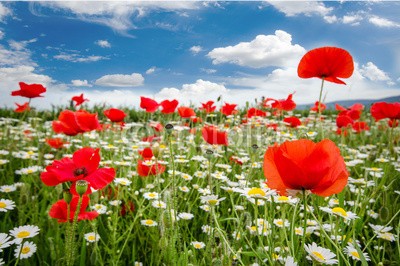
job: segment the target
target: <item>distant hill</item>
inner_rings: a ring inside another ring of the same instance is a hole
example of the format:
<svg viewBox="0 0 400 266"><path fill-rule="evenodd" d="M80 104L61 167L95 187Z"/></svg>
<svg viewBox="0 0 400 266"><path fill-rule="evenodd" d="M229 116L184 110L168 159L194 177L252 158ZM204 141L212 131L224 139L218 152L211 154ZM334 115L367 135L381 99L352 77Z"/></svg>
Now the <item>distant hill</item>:
<svg viewBox="0 0 400 266"><path fill-rule="evenodd" d="M376 102L400 102L400 95L396 96L390 97L387 98L375 99L369 99L351 100L347 100L325 103L328 109L335 109L335 104L338 104L345 107L348 107L356 103L360 103L367 107ZM296 109L308 109L315 104L313 103L309 104L298 105Z"/></svg>

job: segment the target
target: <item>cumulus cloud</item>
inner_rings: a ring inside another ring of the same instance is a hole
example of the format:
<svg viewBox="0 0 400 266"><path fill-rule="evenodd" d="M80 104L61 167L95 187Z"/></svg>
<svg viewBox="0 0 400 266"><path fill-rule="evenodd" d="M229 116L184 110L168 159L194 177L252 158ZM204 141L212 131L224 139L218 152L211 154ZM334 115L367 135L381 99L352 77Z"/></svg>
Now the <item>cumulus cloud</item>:
<svg viewBox="0 0 400 266"><path fill-rule="evenodd" d="M148 75L152 74L156 71L156 67L154 66L152 67L145 71L147 72L144 72Z"/></svg>
<svg viewBox="0 0 400 266"><path fill-rule="evenodd" d="M101 60L105 60L109 59L108 57L95 55L85 56L75 53L69 54L63 52L57 55L53 56L54 59L72 62L77 63L77 62L81 63L96 62Z"/></svg>
<svg viewBox="0 0 400 266"><path fill-rule="evenodd" d="M287 16L294 16L302 14L309 16L314 15L319 15L323 17L328 15L329 13L333 11L333 8L324 6L324 3L316 1L266 1L275 8Z"/></svg>
<svg viewBox="0 0 400 266"><path fill-rule="evenodd" d="M200 46L192 46L189 50L194 54L198 54L199 52L203 51L203 48Z"/></svg>
<svg viewBox="0 0 400 266"><path fill-rule="evenodd" d="M103 48L111 48L111 44L106 40L98 40L94 43L97 45Z"/></svg>
<svg viewBox="0 0 400 266"><path fill-rule="evenodd" d="M362 66L359 71L361 75L372 81L386 81L391 82L391 80L389 76L385 72L380 69L374 64L371 62L366 63L368 64L362 65Z"/></svg>
<svg viewBox="0 0 400 266"><path fill-rule="evenodd" d="M387 28L400 27L400 23L397 23L393 21L389 20L385 18L382 18L377 16L373 16L369 18L369 22L374 25L380 27Z"/></svg>
<svg viewBox="0 0 400 266"><path fill-rule="evenodd" d="M71 82L72 86L79 87L92 87L92 85L87 82L89 81L85 80L71 80Z"/></svg>
<svg viewBox="0 0 400 266"><path fill-rule="evenodd" d="M95 81L95 84L100 86L111 87L134 87L143 85L144 81L144 77L141 74L137 73L132 73L131 75L115 74L107 75L103 76Z"/></svg>
<svg viewBox="0 0 400 266"><path fill-rule="evenodd" d="M306 52L304 48L297 44L292 45L292 38L290 34L281 30L277 30L274 35L259 35L253 40L249 42L242 42L236 45L226 47L216 48L209 52L207 56L212 59L213 64L230 63L255 68L274 66L279 67L297 64L302 55Z"/></svg>
<svg viewBox="0 0 400 266"><path fill-rule="evenodd" d="M213 74L217 72L217 71L218 70L214 69L200 68L201 71L206 73L209 74Z"/></svg>
<svg viewBox="0 0 400 266"><path fill-rule="evenodd" d="M0 66L12 66L27 65L36 66L36 62L35 64L31 59L31 51L27 48L28 44L34 42L35 38L31 40L18 42L13 40L8 41L8 47L1 45L0 46Z"/></svg>
<svg viewBox="0 0 400 266"><path fill-rule="evenodd" d="M358 26L363 19L363 17L359 14L351 14L343 16L342 21L342 23L347 24L354 26Z"/></svg>

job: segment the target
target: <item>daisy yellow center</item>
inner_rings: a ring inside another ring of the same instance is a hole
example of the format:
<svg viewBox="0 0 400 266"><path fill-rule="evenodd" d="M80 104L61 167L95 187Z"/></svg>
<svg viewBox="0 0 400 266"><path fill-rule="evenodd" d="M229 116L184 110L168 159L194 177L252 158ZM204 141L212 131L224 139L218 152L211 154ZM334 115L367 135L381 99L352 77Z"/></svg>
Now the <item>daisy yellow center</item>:
<svg viewBox="0 0 400 266"><path fill-rule="evenodd" d="M31 169L28 169L27 172L29 174L33 173L35 171Z"/></svg>
<svg viewBox="0 0 400 266"><path fill-rule="evenodd" d="M260 196L265 197L266 195L266 193L260 188L253 188L249 190L248 193L249 196Z"/></svg>
<svg viewBox="0 0 400 266"><path fill-rule="evenodd" d="M256 229L256 226L251 226L250 229L252 231L256 231L257 227Z"/></svg>
<svg viewBox="0 0 400 266"><path fill-rule="evenodd" d="M208 202L210 205L214 205L218 203L218 200L212 199L210 200L208 200Z"/></svg>
<svg viewBox="0 0 400 266"><path fill-rule="evenodd" d="M148 194L148 196L152 198L156 197L156 194L152 193Z"/></svg>
<svg viewBox="0 0 400 266"><path fill-rule="evenodd" d="M336 214L338 214L342 216L347 217L347 213L343 208L339 207L336 207L332 209L332 212Z"/></svg>
<svg viewBox="0 0 400 266"><path fill-rule="evenodd" d="M360 257L357 251L352 251L350 254L355 257L359 259L360 259Z"/></svg>
<svg viewBox="0 0 400 266"><path fill-rule="evenodd" d="M372 166L371 171L377 172L381 170L380 169L375 167L373 167Z"/></svg>
<svg viewBox="0 0 400 266"><path fill-rule="evenodd" d="M198 243L197 243L193 246L198 249L202 248L202 245Z"/></svg>
<svg viewBox="0 0 400 266"><path fill-rule="evenodd" d="M302 233L302 230L300 229L295 229L295 233L300 234Z"/></svg>
<svg viewBox="0 0 400 266"><path fill-rule="evenodd" d="M127 183L128 182L124 181L119 182L123 185L127 185Z"/></svg>
<svg viewBox="0 0 400 266"><path fill-rule="evenodd" d="M88 240L91 241L95 241L95 236L94 235L90 235L89 237L88 235Z"/></svg>
<svg viewBox="0 0 400 266"><path fill-rule="evenodd" d="M32 155L34 155L34 151L28 151L27 154Z"/></svg>
<svg viewBox="0 0 400 266"><path fill-rule="evenodd" d="M0 202L0 209L3 209L7 206L4 202Z"/></svg>
<svg viewBox="0 0 400 266"><path fill-rule="evenodd" d="M280 196L279 198L278 196L278 201L287 201L290 199L288 197L284 196Z"/></svg>
<svg viewBox="0 0 400 266"><path fill-rule="evenodd" d="M22 248L21 253L24 254L28 254L30 251L31 250L30 247L26 246Z"/></svg>
<svg viewBox="0 0 400 266"><path fill-rule="evenodd" d="M161 149L165 149L166 147L166 146L162 144L158 147Z"/></svg>
<svg viewBox="0 0 400 266"><path fill-rule="evenodd" d="M148 220L144 223L146 223L146 225L153 225L154 222L152 220Z"/></svg>
<svg viewBox="0 0 400 266"><path fill-rule="evenodd" d="M17 238L24 238L30 236L30 232L26 231L22 231L17 234Z"/></svg>
<svg viewBox="0 0 400 266"><path fill-rule="evenodd" d="M320 253L316 251L313 251L312 254L317 258L323 261L325 261L325 260L324 256Z"/></svg>
<svg viewBox="0 0 400 266"><path fill-rule="evenodd" d="M273 259L276 259L274 260L279 259L279 255L278 255L274 253L273 255Z"/></svg>
<svg viewBox="0 0 400 266"><path fill-rule="evenodd" d="M278 226L279 225L283 225L283 221L277 221Z"/></svg>

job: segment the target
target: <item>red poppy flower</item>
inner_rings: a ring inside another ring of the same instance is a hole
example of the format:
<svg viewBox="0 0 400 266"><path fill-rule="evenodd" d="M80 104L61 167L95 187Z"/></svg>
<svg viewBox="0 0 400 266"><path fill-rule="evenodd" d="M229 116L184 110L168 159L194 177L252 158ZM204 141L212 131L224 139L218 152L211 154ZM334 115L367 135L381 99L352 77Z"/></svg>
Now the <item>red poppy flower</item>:
<svg viewBox="0 0 400 266"><path fill-rule="evenodd" d="M336 110L340 111L339 116L348 116L352 119L354 120L358 120L360 118L362 111L364 107L362 104L357 104L357 103L348 108L348 109L344 107L339 105L340 104L335 104L335 106Z"/></svg>
<svg viewBox="0 0 400 266"><path fill-rule="evenodd" d="M82 104L86 101L90 101L88 99L84 99L83 93L78 96L74 96L72 97L72 101L76 102L75 103L75 106L78 106Z"/></svg>
<svg viewBox="0 0 400 266"><path fill-rule="evenodd" d="M300 61L297 72L300 78L310 78L315 77L323 79L332 82L340 84L347 84L338 78L349 78L353 73L354 69L354 65L352 57L347 51L341 48L333 47L320 47L322 48L317 48L310 51L305 54Z"/></svg>
<svg viewBox="0 0 400 266"><path fill-rule="evenodd" d="M392 128L393 127L397 127L399 124L399 120L394 119L390 119L388 122L388 126Z"/></svg>
<svg viewBox="0 0 400 266"><path fill-rule="evenodd" d="M178 101L174 99L175 100L169 101L170 100L165 100L160 103L160 105L162 108L161 112L165 114L167 114L174 113L176 108L177 107L179 103Z"/></svg>
<svg viewBox="0 0 400 266"><path fill-rule="evenodd" d="M302 123L299 118L298 118L294 116L290 116L292 117L288 117L284 118L283 122L288 124L290 127L295 128L301 125Z"/></svg>
<svg viewBox="0 0 400 266"><path fill-rule="evenodd" d="M223 131L219 131L217 127L211 126L204 126L202 130L202 135L205 141L210 144L213 145L222 145L227 146L228 144L228 136L227 132Z"/></svg>
<svg viewBox="0 0 400 266"><path fill-rule="evenodd" d="M326 109L326 105L322 103L319 103L319 101L316 101L313 107L310 108L311 112L312 111L318 112L319 108L321 112L325 110Z"/></svg>
<svg viewBox="0 0 400 266"><path fill-rule="evenodd" d="M207 113L211 113L215 111L216 107L217 106L212 106L214 105L214 101L209 101L205 103L200 103L202 104L202 108L201 106L200 110L204 110Z"/></svg>
<svg viewBox="0 0 400 266"><path fill-rule="evenodd" d="M58 222L61 223L67 222L68 218L68 203L64 200L60 200L53 204L49 212L49 216L55 219L58 219ZM95 211L85 212L86 209L89 203L89 198L85 194L82 198L82 201L78 215L78 221L85 220L92 220L96 218L99 214ZM71 199L70 205L69 222L73 222L78 203L79 196L73 196L72 201Z"/></svg>
<svg viewBox="0 0 400 266"><path fill-rule="evenodd" d="M111 109L108 109L103 112L106 117L112 122L122 122L126 116L126 113L123 111L119 109L113 108L109 108Z"/></svg>
<svg viewBox="0 0 400 266"><path fill-rule="evenodd" d="M377 102L372 105L370 109L371 114L374 118L376 122L383 119L388 118L392 120L399 120L400 118L400 102L391 103L383 102Z"/></svg>
<svg viewBox="0 0 400 266"><path fill-rule="evenodd" d="M250 108L247 112L246 116L248 117L246 118L250 118L254 116L264 117L266 116L266 112L263 111L255 108Z"/></svg>
<svg viewBox="0 0 400 266"><path fill-rule="evenodd" d="M264 102L264 106L265 105L270 101L273 101L271 105L271 107L279 110L288 111L294 110L296 107L296 103L292 100L293 96L293 94L289 94L287 98L287 99L276 100L271 98L267 98Z"/></svg>
<svg viewBox="0 0 400 266"><path fill-rule="evenodd" d="M363 131L368 131L370 129L367 123L363 121L356 121L358 122L354 122L352 125L353 130L357 133L359 133Z"/></svg>
<svg viewBox="0 0 400 266"><path fill-rule="evenodd" d="M163 165L156 162L150 162L153 157L153 152L151 148L147 147L138 153L142 156L143 160L138 160L137 169L137 173L142 177L146 177L150 175L156 175L161 174L165 171L166 167Z"/></svg>
<svg viewBox="0 0 400 266"><path fill-rule="evenodd" d="M225 115L227 116L237 113L237 109L236 111L235 109L237 105L238 104L231 104L225 103L225 105L221 107L220 112Z"/></svg>
<svg viewBox="0 0 400 266"><path fill-rule="evenodd" d="M18 106L17 107L14 111L18 113L23 113L21 112L29 111L30 109L29 102L24 103L23 105L21 105L17 103L14 103Z"/></svg>
<svg viewBox="0 0 400 266"><path fill-rule="evenodd" d="M46 172L42 172L40 177L43 183L48 186L55 186L61 183L68 182L73 182L72 191L74 189L76 181L81 180L86 180L88 183L88 192L90 193L92 188L96 190L101 189L108 185L114 178L116 174L114 168L98 168L100 161L99 149L87 148L82 148L74 153L72 159L66 157L60 160L56 160L50 165L46 167Z"/></svg>
<svg viewBox="0 0 400 266"><path fill-rule="evenodd" d="M96 114L92 114L84 110L80 110L75 112L69 110L65 110L60 113L57 121L53 121L52 125L54 132L59 133L63 133L70 136L74 136L80 133L86 132L94 130L100 130L101 128Z"/></svg>
<svg viewBox="0 0 400 266"><path fill-rule="evenodd" d="M276 189L280 195L287 195L287 190L309 190L313 193L324 197L341 192L346 185L348 178L348 174L344 160L340 154L340 151L333 141L325 139L318 143L315 143L309 140L302 139L294 141L287 141L280 145L269 147L264 156L264 173L267 180L266 183L272 189Z"/></svg>
<svg viewBox="0 0 400 266"><path fill-rule="evenodd" d="M190 118L196 116L196 115L195 111L191 108L187 107L179 107L178 110L179 115L183 118Z"/></svg>
<svg viewBox="0 0 400 266"><path fill-rule="evenodd" d="M46 92L46 89L43 85L39 84L27 84L23 82L19 82L20 90L14 91L12 91L11 95L14 96L19 96L29 98L43 97L43 96L39 94Z"/></svg>
<svg viewBox="0 0 400 266"><path fill-rule="evenodd" d="M147 110L145 111L149 113L153 113L158 110L159 105L156 101L150 98L144 97L142 95L140 105L141 108Z"/></svg>
<svg viewBox="0 0 400 266"><path fill-rule="evenodd" d="M58 149L63 148L66 143L63 139L59 138L52 138L50 139L46 139L46 143L53 148Z"/></svg>
<svg viewBox="0 0 400 266"><path fill-rule="evenodd" d="M352 118L346 115L341 115L337 116L336 120L336 124L338 128L341 128L346 127L353 124L353 122L354 122Z"/></svg>

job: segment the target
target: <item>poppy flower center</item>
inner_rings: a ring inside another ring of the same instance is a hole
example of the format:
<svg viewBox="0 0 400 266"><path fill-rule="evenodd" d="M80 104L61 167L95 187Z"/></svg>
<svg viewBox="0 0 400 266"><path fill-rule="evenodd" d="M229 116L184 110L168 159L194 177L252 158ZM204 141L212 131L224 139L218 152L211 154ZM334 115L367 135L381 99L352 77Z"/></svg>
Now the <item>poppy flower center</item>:
<svg viewBox="0 0 400 266"><path fill-rule="evenodd" d="M86 177L88 174L88 172L86 168L84 167L80 167L82 168L78 168L74 170L74 176L77 177L83 175L83 177Z"/></svg>

